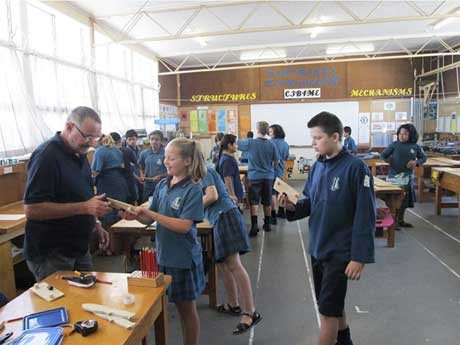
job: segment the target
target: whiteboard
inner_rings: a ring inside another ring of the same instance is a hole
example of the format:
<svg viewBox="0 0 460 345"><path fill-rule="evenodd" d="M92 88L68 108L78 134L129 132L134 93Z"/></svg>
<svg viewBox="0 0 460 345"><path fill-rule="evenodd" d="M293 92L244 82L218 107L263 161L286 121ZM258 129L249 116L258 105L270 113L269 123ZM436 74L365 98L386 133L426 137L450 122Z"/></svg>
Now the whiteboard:
<svg viewBox="0 0 460 345"><path fill-rule="evenodd" d="M277 124L283 127L286 134L285 140L291 145L296 145L300 146L311 145L311 141L310 130L307 126L308 121L315 115L323 111L326 111L335 114L342 122L343 126L348 126L352 128L352 136L358 145L359 111L359 102L322 102L320 103L294 103L272 104L257 104L251 105L251 127L256 134L256 123L260 121L267 121L270 125Z"/></svg>

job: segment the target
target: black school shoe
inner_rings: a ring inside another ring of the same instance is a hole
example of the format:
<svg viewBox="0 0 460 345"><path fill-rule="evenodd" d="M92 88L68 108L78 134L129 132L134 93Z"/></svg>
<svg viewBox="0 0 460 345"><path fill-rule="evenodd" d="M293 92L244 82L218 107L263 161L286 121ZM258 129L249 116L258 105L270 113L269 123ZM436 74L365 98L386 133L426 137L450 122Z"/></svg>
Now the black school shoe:
<svg viewBox="0 0 460 345"><path fill-rule="evenodd" d="M277 220L276 216L272 216L271 215L270 220L271 225L277 225Z"/></svg>
<svg viewBox="0 0 460 345"><path fill-rule="evenodd" d="M257 225L255 224L254 223L251 227L249 234L250 237L256 237L257 235L259 230Z"/></svg>
<svg viewBox="0 0 460 345"><path fill-rule="evenodd" d="M269 223L264 223L263 228L263 229L265 232L269 232L271 231L271 227Z"/></svg>

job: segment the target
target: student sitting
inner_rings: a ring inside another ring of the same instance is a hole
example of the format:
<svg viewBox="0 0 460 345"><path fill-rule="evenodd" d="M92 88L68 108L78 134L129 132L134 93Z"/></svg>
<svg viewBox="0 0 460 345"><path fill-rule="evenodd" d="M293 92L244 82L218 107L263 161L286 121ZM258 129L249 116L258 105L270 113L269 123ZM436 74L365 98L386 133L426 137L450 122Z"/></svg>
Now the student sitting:
<svg viewBox="0 0 460 345"><path fill-rule="evenodd" d="M343 131L344 141L343 147L351 153L354 154L356 154L357 150L357 146L354 140L351 136L352 129L348 126L345 126Z"/></svg>

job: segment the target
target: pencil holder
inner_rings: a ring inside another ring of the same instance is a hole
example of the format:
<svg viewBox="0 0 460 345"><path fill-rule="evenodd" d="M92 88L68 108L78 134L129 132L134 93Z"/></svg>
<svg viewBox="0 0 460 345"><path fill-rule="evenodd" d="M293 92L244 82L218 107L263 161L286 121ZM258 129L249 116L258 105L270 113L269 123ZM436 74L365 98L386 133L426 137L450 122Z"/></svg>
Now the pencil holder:
<svg viewBox="0 0 460 345"><path fill-rule="evenodd" d="M152 287L158 287L162 285L164 281L164 274L160 272L156 273L150 273L150 274L140 271L133 271L128 277L128 286Z"/></svg>

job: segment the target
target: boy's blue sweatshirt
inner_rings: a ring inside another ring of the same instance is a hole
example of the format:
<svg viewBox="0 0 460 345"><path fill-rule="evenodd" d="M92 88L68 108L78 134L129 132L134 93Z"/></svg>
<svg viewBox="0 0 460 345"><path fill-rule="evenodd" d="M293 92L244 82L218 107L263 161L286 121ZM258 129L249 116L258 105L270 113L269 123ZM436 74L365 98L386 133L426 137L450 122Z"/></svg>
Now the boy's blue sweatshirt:
<svg viewBox="0 0 460 345"><path fill-rule="evenodd" d="M376 211L373 178L366 164L361 160L343 149L338 155L330 159L320 157L313 165L303 191L305 198L297 202L295 212L287 212L287 219L291 221L309 216L309 254L318 260L336 259L342 261L355 261L363 263L374 263L374 238Z"/></svg>

